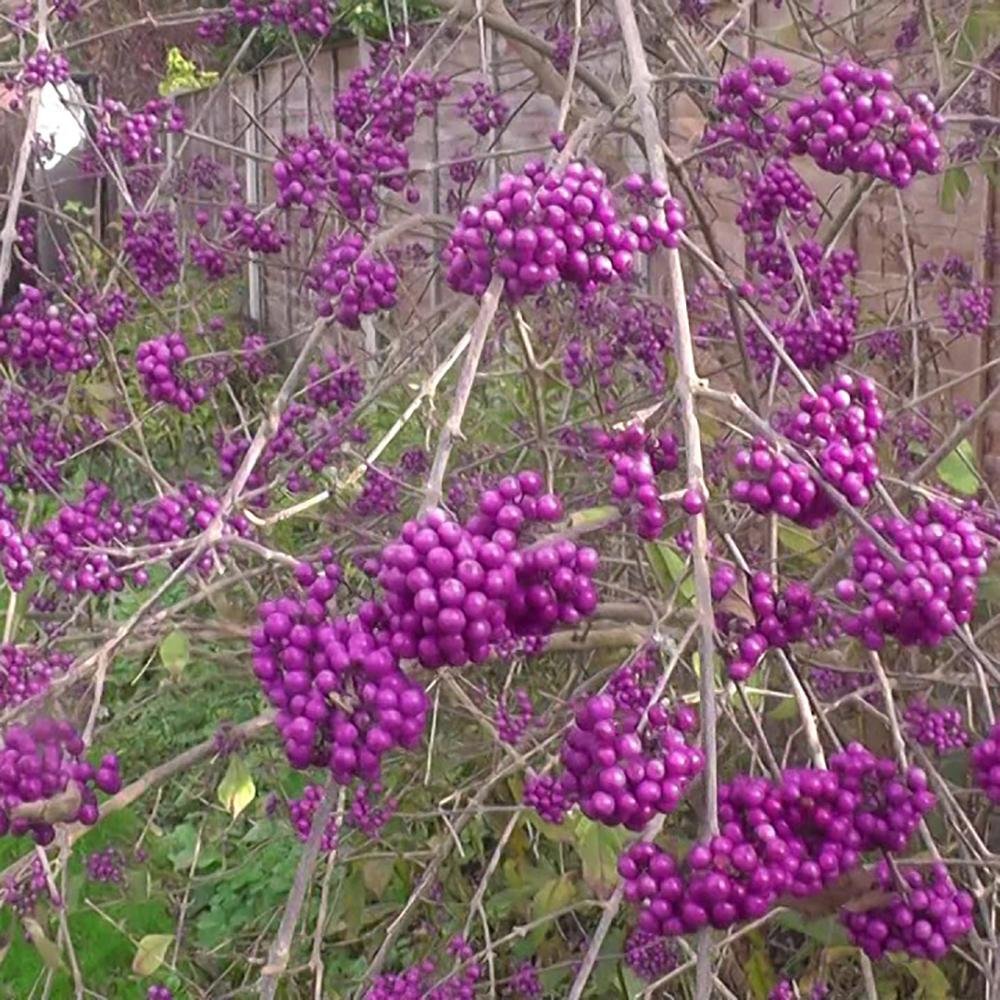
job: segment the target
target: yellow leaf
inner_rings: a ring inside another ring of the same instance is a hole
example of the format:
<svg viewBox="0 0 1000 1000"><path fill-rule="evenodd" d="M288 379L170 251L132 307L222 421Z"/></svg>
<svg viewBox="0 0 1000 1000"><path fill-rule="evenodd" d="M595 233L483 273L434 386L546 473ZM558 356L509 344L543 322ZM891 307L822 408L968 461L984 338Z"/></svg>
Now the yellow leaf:
<svg viewBox="0 0 1000 1000"><path fill-rule="evenodd" d="M218 798L223 807L236 819L254 799L256 794L255 785L251 775L242 758L233 755L230 760L225 774L218 788Z"/></svg>
<svg viewBox="0 0 1000 1000"><path fill-rule="evenodd" d="M173 940L173 934L153 934L144 936L139 942L132 964L132 971L141 976L149 976L156 972L163 963L168 949Z"/></svg>

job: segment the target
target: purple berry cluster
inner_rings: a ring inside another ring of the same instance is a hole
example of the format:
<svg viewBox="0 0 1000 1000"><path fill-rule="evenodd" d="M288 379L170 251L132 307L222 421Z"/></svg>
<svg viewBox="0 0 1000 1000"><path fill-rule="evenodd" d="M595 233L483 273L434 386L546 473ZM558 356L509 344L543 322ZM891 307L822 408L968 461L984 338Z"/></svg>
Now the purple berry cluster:
<svg viewBox="0 0 1000 1000"><path fill-rule="evenodd" d="M57 589L67 594L120 592L128 579L138 586L144 586L149 575L141 565L131 570L125 570L125 559L113 553L115 546L134 543L139 538L139 528L113 494L109 485L99 481L90 481L85 486L83 499L76 503L67 503L34 534L36 558L40 567Z"/></svg>
<svg viewBox="0 0 1000 1000"><path fill-rule="evenodd" d="M960 709L954 707L932 708L923 698L915 698L909 704L904 713L907 734L920 745L933 749L937 755L941 755L968 745L971 739L964 722Z"/></svg>
<svg viewBox="0 0 1000 1000"><path fill-rule="evenodd" d="M541 819L549 823L559 825L564 821L566 814L573 806L574 800L569 792L565 790L562 781L550 775L531 775L525 780L522 798L524 805L534 810Z"/></svg>
<svg viewBox="0 0 1000 1000"><path fill-rule="evenodd" d="M417 659L425 668L483 662L494 646L513 638L547 635L557 624L576 624L595 610L598 597L592 579L598 563L596 551L563 538L525 547L519 544L522 529L529 523L550 524L562 518L563 504L556 495L542 492L543 480L537 472L527 471L502 479L496 488L482 493L477 512L462 527L438 509L405 524L399 538L383 549L376 576L384 590L391 648L400 657Z"/></svg>
<svg viewBox="0 0 1000 1000"><path fill-rule="evenodd" d="M62 395L57 389L22 393L9 384L0 389L0 482L17 489L56 490L62 483L62 466L72 453L84 443L82 437L73 433L64 420L51 407Z"/></svg>
<svg viewBox="0 0 1000 1000"><path fill-rule="evenodd" d="M884 860L875 865L874 874L877 888L893 895L886 905L859 912L842 911L840 919L852 941L871 958L877 960L886 954L905 953L913 957L937 962L943 958L955 943L969 934L973 928L974 899L971 895L955 886L944 863L936 862L927 871L915 866L896 868Z"/></svg>
<svg viewBox="0 0 1000 1000"><path fill-rule="evenodd" d="M87 877L91 881L108 884L123 884L125 880L125 858L121 851L112 846L92 852L87 856L85 864Z"/></svg>
<svg viewBox="0 0 1000 1000"><path fill-rule="evenodd" d="M707 128L703 140L704 146L728 141L761 153L772 147L778 139L782 128L781 118L773 109L776 88L787 85L793 76L781 59L758 56L751 60L748 65L727 73L720 78L715 104L720 119Z"/></svg>
<svg viewBox="0 0 1000 1000"><path fill-rule="evenodd" d="M742 478L736 480L731 487L732 500L747 504L759 514L777 513L805 527L816 528L835 515L837 509L818 485L809 467L802 463L792 461L775 450L766 438L754 437L749 448L741 448L733 455L733 465Z"/></svg>
<svg viewBox="0 0 1000 1000"><path fill-rule="evenodd" d="M574 722L564 740L559 757L564 770L558 783L565 802L578 803L583 813L591 819L610 826L622 824L631 830L642 831L655 814L675 811L687 786L700 772L705 762L701 750L688 744L685 737L696 727L696 716L683 706L672 712L652 700L653 689L646 675L654 665L652 658L642 657L615 672L607 690L587 699L575 709Z"/></svg>
<svg viewBox="0 0 1000 1000"><path fill-rule="evenodd" d="M93 312L75 311L68 319L56 304L52 303L44 292L34 286L22 285L18 297L9 311L0 316L0 359L8 360L21 370L47 370L60 374L70 374L95 367L98 360L95 344L99 321Z"/></svg>
<svg viewBox="0 0 1000 1000"><path fill-rule="evenodd" d="M676 469L679 463L677 438L671 431L665 431L657 435L649 434L637 423L611 434L599 430L592 435L593 444L604 452L614 468L614 473L611 483L611 493L619 503L628 507L631 500L639 507L635 519L637 532L642 539L652 540L660 536L667 519L664 506L661 501L655 478L657 473Z"/></svg>
<svg viewBox="0 0 1000 1000"><path fill-rule="evenodd" d="M810 156L822 169L838 174L847 170L869 174L903 189L907 187L916 173L938 173L942 162L942 148L937 134L945 124L927 94L917 93L904 103L894 91L894 78L889 71L866 69L844 59L819 80L820 96L791 102L787 109L788 125L785 131L792 153Z"/></svg>
<svg viewBox="0 0 1000 1000"><path fill-rule="evenodd" d="M677 951L661 936L637 927L633 929L625 940L624 951L625 963L638 977L647 982L656 981L674 969L678 963Z"/></svg>
<svg viewBox="0 0 1000 1000"><path fill-rule="evenodd" d="M321 600L310 596L304 601L285 596L260 605L261 626L251 634L254 670L269 701L278 709L276 724L282 735L289 762L296 768L327 767L339 783L347 784L357 776L369 782L379 779L381 757L393 747L414 748L422 737L429 703L422 687L407 678L390 648L384 631L375 630L381 614L374 602L362 605L357 615L330 619ZM325 578L318 578L311 586L315 587Z"/></svg>
<svg viewBox="0 0 1000 1000"><path fill-rule="evenodd" d="M228 9L220 15L213 15L224 27L230 19L237 25L247 28L256 28L266 25L279 28L286 28L294 34L300 34L320 40L328 35L333 27L337 9L332 0L229 0ZM221 29L213 23L199 30L203 37L213 39Z"/></svg>
<svg viewBox="0 0 1000 1000"><path fill-rule="evenodd" d="M519 688L514 691L514 703L512 707L505 697L498 704L494 717L498 738L503 742L515 747L521 740L535 721L533 704L529 692L525 689Z"/></svg>
<svg viewBox="0 0 1000 1000"><path fill-rule="evenodd" d="M161 984L151 984L147 990L146 1000L174 1000L174 995L171 989L165 985Z"/></svg>
<svg viewBox="0 0 1000 1000"><path fill-rule="evenodd" d="M134 513L134 518L139 530L150 545L169 547L177 541L193 538L205 531L222 508L221 501L198 483L187 481L175 493L158 498ZM196 564L199 571L206 575L211 572L218 554L225 553L225 536L249 537L253 532L249 522L242 514L229 514L223 522L223 541L204 552ZM183 557L175 555L174 561L179 563Z"/></svg>
<svg viewBox="0 0 1000 1000"><path fill-rule="evenodd" d="M843 374L822 386L817 395L801 395L796 413L784 421L785 435L800 449L812 456L825 482L840 492L853 507L862 508L871 500L871 489L878 480L879 471L875 446L884 417L872 380ZM732 486L732 499L749 504L758 513L776 512L807 527L816 527L835 515L836 507L818 485L809 467L781 456L764 438L755 438L750 449L740 449L733 458L735 466L746 478L739 479Z"/></svg>
<svg viewBox="0 0 1000 1000"><path fill-rule="evenodd" d="M478 81L459 99L458 110L459 116L467 121L478 135L485 136L492 130L501 128L507 119L509 109L501 97L497 94L483 81Z"/></svg>
<svg viewBox="0 0 1000 1000"><path fill-rule="evenodd" d="M392 309L397 303L398 276L394 265L388 260L365 251L364 238L355 232L328 237L323 257L309 275L306 284L317 296L317 312L320 316L331 317L350 329L358 329L361 316Z"/></svg>
<svg viewBox="0 0 1000 1000"><path fill-rule="evenodd" d="M70 76L70 64L64 55L53 52L46 48L40 47L25 60L15 82L22 93L34 89L41 88L50 83L56 85L66 82Z"/></svg>
<svg viewBox="0 0 1000 1000"><path fill-rule="evenodd" d="M976 604L979 578L986 572L986 543L972 521L947 502L936 500L914 512L913 520L875 515L870 523L897 554L899 565L887 558L868 536L860 536L854 543L851 576L836 583L835 594L846 603L864 602L863 611L843 615L842 626L846 633L859 638L871 649L881 649L886 635L893 636L903 646L933 646L971 620Z"/></svg>
<svg viewBox="0 0 1000 1000"><path fill-rule="evenodd" d="M313 477L336 462L348 433L339 415L329 417L316 405L293 402L283 410L276 435L270 438L248 481L248 488L253 491L251 503L259 507L266 507L270 501L268 489L272 477L281 479L285 488L292 493L305 492L313 481ZM240 431L235 431L230 436L220 433L216 440L220 467L223 477L228 480L234 476L250 444L250 438ZM279 461L283 464L279 474L273 468Z"/></svg>
<svg viewBox="0 0 1000 1000"><path fill-rule="evenodd" d="M989 329L992 321L992 310L993 290L990 286L971 281L968 287L953 286L939 293L938 302L946 330L953 336L981 336Z"/></svg>
<svg viewBox="0 0 1000 1000"><path fill-rule="evenodd" d="M708 925L720 929L763 916L785 895L802 898L814 895L860 864L861 853L874 850L902 852L921 819L936 803L923 772L912 767L902 776L892 760L878 758L856 742L830 758L830 769L787 768L778 782L742 775L719 787L720 834L692 846L682 862L653 843L639 842L630 846L618 860L626 899L639 907L638 928L667 937L696 932Z"/></svg>
<svg viewBox="0 0 1000 1000"><path fill-rule="evenodd" d="M756 176L747 171L740 178L745 191L745 197L736 220L742 231L767 245L773 244L778 236L778 222L784 212L789 219L805 224L810 229L816 229L819 221L815 211L815 196L811 188L784 158L772 158L767 160L760 174Z"/></svg>
<svg viewBox="0 0 1000 1000"><path fill-rule="evenodd" d="M269 343L265 337L256 333L249 333L244 338L240 347L240 357L243 372L251 383L259 383L274 371L272 359L270 356Z"/></svg>
<svg viewBox="0 0 1000 1000"><path fill-rule="evenodd" d="M289 800L289 813L291 823L302 843L308 841L312 828L314 815L323 799L323 789L317 785L309 784L304 788L301 798ZM330 852L336 848L338 840L339 826L337 817L331 813L321 839L321 851Z"/></svg>
<svg viewBox="0 0 1000 1000"><path fill-rule="evenodd" d="M870 334L865 341L865 347L870 358L875 359L882 359L891 364L897 364L903 359L904 353L903 337L899 331L894 329L882 329Z"/></svg>
<svg viewBox="0 0 1000 1000"><path fill-rule="evenodd" d="M183 413L189 413L208 396L207 385L185 379L180 373L180 367L190 358L190 349L183 333L170 333L138 344L135 357L136 369L141 376L145 393L151 402L162 402L178 409Z"/></svg>
<svg viewBox="0 0 1000 1000"><path fill-rule="evenodd" d="M163 129L176 133L184 131L185 123L182 108L170 101L159 99L150 100L140 111L132 112L123 102L112 99L104 99L95 110L96 133L94 142L98 150L106 156L116 154L127 167L161 162L165 153L159 144L159 136Z"/></svg>
<svg viewBox="0 0 1000 1000"><path fill-rule="evenodd" d="M541 1000L544 992L533 960L527 960L518 964L509 977L502 995L509 1000Z"/></svg>
<svg viewBox="0 0 1000 1000"><path fill-rule="evenodd" d="M612 385L616 375L627 369L637 383L661 392L666 383L665 359L673 345L673 319L661 303L636 296L634 289L623 283L614 283L595 293L582 294L578 298L572 338L567 342L563 360L563 375L572 386L579 389L589 378L604 390Z"/></svg>
<svg viewBox="0 0 1000 1000"><path fill-rule="evenodd" d="M58 903L58 897L53 897L42 862L38 857L34 857L30 865L22 872L6 876L0 886L0 906L9 906L18 917L32 916L41 898L47 898L54 903Z"/></svg>
<svg viewBox="0 0 1000 1000"><path fill-rule="evenodd" d="M365 382L357 366L334 353L329 351L323 354L322 364L314 363L309 365L306 382L306 396L314 406L348 415L365 394Z"/></svg>
<svg viewBox="0 0 1000 1000"><path fill-rule="evenodd" d="M728 658L727 670L730 678L736 681L746 681L759 664L767 650L773 648L785 648L812 635L825 608L806 583L792 580L780 591L776 590L771 576L764 572L756 572L750 577L749 601L756 620L752 625L740 617L717 614L720 631L729 638L735 648Z"/></svg>
<svg viewBox="0 0 1000 1000"><path fill-rule="evenodd" d="M345 821L371 839L378 837L382 829L395 813L398 807L398 801L393 797L380 800L377 805L375 799L384 791L380 782L370 784L361 781L355 789L351 805Z"/></svg>
<svg viewBox="0 0 1000 1000"><path fill-rule="evenodd" d="M826 701L834 701L863 688L871 688L878 683L872 671L846 670L839 670L826 667L812 667L810 671L810 682L818 697ZM865 696L866 700L874 704L881 701L882 696L880 690L874 690Z"/></svg>
<svg viewBox="0 0 1000 1000"><path fill-rule="evenodd" d="M381 219L381 206L376 196L379 186L398 193L405 191L410 163L406 143L413 136L419 119L430 116L449 89L448 82L423 71L400 72L394 64L406 54L402 46L385 44L375 50L369 63L351 74L346 88L335 98L333 112L339 128L339 138L333 139L313 125L305 137L286 137L284 154L274 165L274 176L278 187L277 206L286 209L300 205L305 211L302 224L309 227L319 219L322 208L330 201L348 221L373 225ZM410 187L406 199L412 202L420 197L416 189Z"/></svg>
<svg viewBox="0 0 1000 1000"><path fill-rule="evenodd" d="M873 381L865 377L857 378L844 373L820 388L817 395L804 395L800 398L797 412L785 431L791 441L814 456L825 481L838 490L854 508L864 507L871 499L870 489L878 479L879 472L875 447L884 416Z"/></svg>
<svg viewBox="0 0 1000 1000"><path fill-rule="evenodd" d="M34 570L31 551L33 540L30 536L24 538L15 524L5 518L0 517L0 568L9 587L14 591L21 591Z"/></svg>
<svg viewBox="0 0 1000 1000"><path fill-rule="evenodd" d="M777 307L772 329L793 362L804 371L823 371L852 350L860 306L857 299L849 292L848 281L858 270L858 256L851 250L836 251L827 255L818 240L806 239L790 247L768 231L750 230L751 244L746 254L757 274L756 282L744 282L740 292L760 305ZM771 370L775 356L773 349L754 324L747 329L748 349L763 373ZM803 289L808 292L808 302L802 303Z"/></svg>
<svg viewBox="0 0 1000 1000"><path fill-rule="evenodd" d="M192 263L205 277L207 281L220 281L237 270L238 266L237 262L226 254L222 249L214 245L201 236L191 236L188 241L188 254Z"/></svg>
<svg viewBox="0 0 1000 1000"><path fill-rule="evenodd" d="M18 809L70 792L74 793L66 804L66 814L61 821L93 825L99 816L95 788L112 795L121 788L118 760L114 755L104 756L97 768L85 760L83 742L71 723L40 716L27 726L12 725L5 731L0 756L0 835L21 836L29 834L42 846L52 842L56 830L50 822L36 817L19 815Z"/></svg>
<svg viewBox="0 0 1000 1000"><path fill-rule="evenodd" d="M364 1000L474 1000L476 993L476 985L482 973L482 969L478 962L472 961L474 953L462 937L455 937L448 945L447 952L454 959L464 964L461 970L453 973L431 987L431 977L435 974L436 964L429 958L398 974L383 974L377 977L364 995Z"/></svg>
<svg viewBox="0 0 1000 1000"><path fill-rule="evenodd" d="M970 757L971 770L974 783L985 792L991 803L1000 806L1000 723L993 726L986 738L973 747Z"/></svg>
<svg viewBox="0 0 1000 1000"><path fill-rule="evenodd" d="M262 213L255 213L239 200L234 200L223 210L221 217L228 245L237 250L246 250L252 253L272 255L282 252L289 242L289 237L279 229L273 221L262 217Z"/></svg>
<svg viewBox="0 0 1000 1000"><path fill-rule="evenodd" d="M17 234L16 245L18 253L26 263L33 264L37 262L37 218L33 216L23 216L17 219L16 230Z"/></svg>
<svg viewBox="0 0 1000 1000"><path fill-rule="evenodd" d="M366 470L362 491L353 506L354 511L363 517L379 516L396 512L399 507L399 483L373 466Z"/></svg>
<svg viewBox="0 0 1000 1000"><path fill-rule="evenodd" d="M8 710L45 693L53 681L67 672L73 663L73 656L58 650L42 650L32 647L6 644L0 647L0 710Z"/></svg>
<svg viewBox="0 0 1000 1000"><path fill-rule="evenodd" d="M183 257L178 247L174 215L166 209L159 209L143 215L127 212L122 214L123 234L122 250L141 287L150 295L156 297L161 295L179 280Z"/></svg>
<svg viewBox="0 0 1000 1000"><path fill-rule="evenodd" d="M443 254L448 285L460 293L482 296L496 273L504 279L505 294L513 301L535 295L562 280L588 292L632 274L637 251L651 252L657 244L676 246L685 224L684 212L677 203L670 203L661 217L636 214L624 225L619 221L611 189L602 170L574 160L562 169L548 169L541 161L530 161L518 175L504 174L496 190L485 195L478 205L466 206Z"/></svg>

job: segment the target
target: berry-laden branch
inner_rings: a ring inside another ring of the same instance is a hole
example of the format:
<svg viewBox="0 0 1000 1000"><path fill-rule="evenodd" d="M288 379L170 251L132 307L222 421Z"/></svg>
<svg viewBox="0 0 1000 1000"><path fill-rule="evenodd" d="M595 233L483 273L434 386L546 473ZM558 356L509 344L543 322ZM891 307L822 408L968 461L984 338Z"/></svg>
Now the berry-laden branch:
<svg viewBox="0 0 1000 1000"><path fill-rule="evenodd" d="M101 803L100 814L101 819L128 808L148 792L218 753L219 745L217 738L213 737L193 746L167 761L152 768L139 778L124 786L116 793ZM265 712L242 723L234 725L229 731L233 739L245 741L256 739L270 732L273 725L274 712ZM62 843L68 848L94 826L78 822L61 827ZM22 870L31 855L22 858L10 865L0 873L0 882Z"/></svg>
<svg viewBox="0 0 1000 1000"><path fill-rule="evenodd" d="M704 476L700 428L696 411L695 391L699 383L694 355L683 272L678 249L666 248L672 311L676 327L677 392L680 400L687 464L687 491L683 505L690 518L696 613L700 628L699 661L702 748L705 756L703 835L710 836L718 832L717 798L718 782L717 712L715 697L714 639L715 631L708 553L707 527L704 509L708 494ZM651 93L652 81L634 8L629 0L616 0L615 6L628 61L631 90L636 103L648 163L653 180L668 190L668 177L662 137ZM712 990L710 932L706 927L699 935L696 1000L708 1000Z"/></svg>

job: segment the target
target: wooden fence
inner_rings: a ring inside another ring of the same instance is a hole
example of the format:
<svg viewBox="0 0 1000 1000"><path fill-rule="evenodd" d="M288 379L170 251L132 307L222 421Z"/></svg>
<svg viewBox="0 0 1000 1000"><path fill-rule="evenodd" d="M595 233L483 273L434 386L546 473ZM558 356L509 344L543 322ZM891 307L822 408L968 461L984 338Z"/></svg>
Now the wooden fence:
<svg viewBox="0 0 1000 1000"><path fill-rule="evenodd" d="M197 137L189 144L186 157L201 156L220 164L233 177L250 204L272 204L276 192L271 165L284 135L304 133L314 123L331 130L331 99L343 89L350 74L366 60L358 43L326 47L312 56L308 72L298 56L269 63L254 75L184 98ZM866 198L845 231L841 243L857 251L862 267L856 284L866 328L878 317L896 315L905 327L911 306L898 307L911 284L913 263L956 253L970 261L989 284L997 283L992 238L1000 232L1000 207L994 190L980 170L969 169L971 188L953 212L940 207L941 177L921 177L902 194L882 185ZM485 77L516 114L493 145L484 183L534 153L544 153L560 111L555 99L539 92L539 84L510 43L494 33L473 28L458 36L442 38L438 68L461 84ZM248 265L246 313L278 337L301 328L313 314L303 282L326 234L302 228L278 263ZM434 120L422 122L411 146L411 163L426 211L447 211L449 194L456 186L449 178L449 164L462 159L476 139L468 123L458 117L456 93L442 103ZM953 388L953 396L977 404L995 385L993 369L972 375L993 358L995 335L992 330L982 338L965 338L951 348L937 380L966 378ZM743 259L743 239L735 222L740 196L736 182L708 182L703 200L720 244L738 265ZM692 101L682 95L663 109L664 129L674 148L683 153L696 142L706 124ZM891 7L875 4L863 30L865 53L885 53L878 65L892 64L900 13L885 14ZM990 480L1000 482L1000 407L980 427L976 444ZM583 62L619 94L628 93L618 49L612 44L601 52L586 54ZM756 51L767 51L766 38L778 39L791 22L789 12L764 4L754 4ZM821 196L832 194L841 201L850 181L812 170L797 161L795 165ZM518 23L540 32L546 4L518 8ZM636 150L616 140L616 157L636 167L640 164ZM935 302L918 289L919 302L929 317L939 313ZM912 332L914 357L924 356L919 330ZM199 201L196 196L183 201L185 214L191 214ZM438 282L428 292L437 303L443 293ZM848 0L828 4L831 19ZM375 349L373 329L369 323L366 347ZM583 114L602 114L596 100ZM805 68L805 60L791 57L793 68ZM999 110L993 93L993 114Z"/></svg>

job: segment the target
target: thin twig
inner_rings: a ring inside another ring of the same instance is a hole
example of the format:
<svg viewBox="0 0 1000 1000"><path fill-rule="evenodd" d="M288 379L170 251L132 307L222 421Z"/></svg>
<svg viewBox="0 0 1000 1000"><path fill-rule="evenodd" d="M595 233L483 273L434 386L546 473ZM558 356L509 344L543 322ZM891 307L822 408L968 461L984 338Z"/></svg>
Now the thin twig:
<svg viewBox="0 0 1000 1000"><path fill-rule="evenodd" d="M437 506L441 501L443 494L443 483L453 443L461 434L462 422L478 369L486 338L499 304L504 279L498 274L493 279L483 296L479 312L473 325L468 349L455 390L450 413L440 433L425 492L425 508Z"/></svg>

